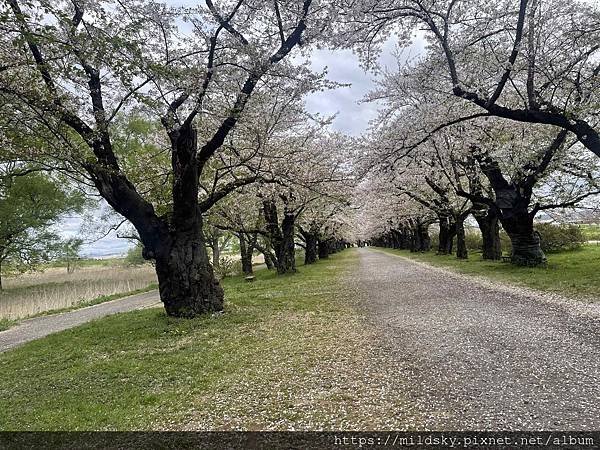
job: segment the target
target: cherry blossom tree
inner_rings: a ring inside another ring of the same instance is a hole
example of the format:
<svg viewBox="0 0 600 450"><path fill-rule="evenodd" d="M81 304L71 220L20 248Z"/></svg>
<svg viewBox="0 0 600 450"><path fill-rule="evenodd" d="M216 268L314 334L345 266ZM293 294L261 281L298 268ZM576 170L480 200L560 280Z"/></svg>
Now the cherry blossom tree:
<svg viewBox="0 0 600 450"><path fill-rule="evenodd" d="M482 116L494 116L524 123L552 125L574 134L583 146L600 157L600 129L597 98L600 94L600 26L600 10L596 3L573 0L510 0L499 2L464 0L370 0L359 4L343 1L347 26L342 33L349 45L357 47L367 65L371 64L386 39L393 33L397 35L400 46L408 46L417 28L427 44L426 54L391 76L390 83L401 83L407 72L417 78L428 91L454 98L458 105L473 105L476 111L468 109L462 117L444 122L449 124Z"/></svg>
<svg viewBox="0 0 600 450"><path fill-rule="evenodd" d="M297 46L314 43L330 20L329 4L319 0L261 2L249 0L215 2L208 0L194 8L172 9L160 3L134 0L87 2L54 2L7 0L0 9L1 29L0 93L16 113L45 127L63 144L51 158L64 159L75 165L112 208L132 223L144 245L144 257L155 260L161 298L169 316L190 317L223 309L223 292L210 266L202 231L202 216L219 201L238 188L256 181L256 175L219 177L226 171L217 162L227 143L252 107L254 97L284 80L296 87L297 83L319 87L307 64L288 58ZM136 108L160 118L163 129L161 141L168 147L168 166L164 172L170 191L170 202L162 213L128 175L115 148L114 123L120 115L129 115ZM209 172L217 182L205 190L201 186ZM177 20L186 20L189 26L179 28Z"/></svg>

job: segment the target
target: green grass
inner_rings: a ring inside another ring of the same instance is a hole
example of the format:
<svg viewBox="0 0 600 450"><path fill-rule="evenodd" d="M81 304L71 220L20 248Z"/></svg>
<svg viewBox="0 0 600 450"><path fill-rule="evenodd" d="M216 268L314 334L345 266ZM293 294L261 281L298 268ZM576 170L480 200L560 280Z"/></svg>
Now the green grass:
<svg viewBox="0 0 600 450"><path fill-rule="evenodd" d="M226 311L222 314L190 320L169 319L162 309L149 309L113 316L35 341L0 355L0 430L115 430L178 429L190 423L197 428L228 429L238 427L252 429L303 414L319 414L300 405L294 408L294 400L310 387L319 389L320 375L306 387L301 380L317 368L338 372L334 363L341 358L359 358L366 341L360 337L352 338L354 330L361 330L351 309L341 300L346 293L340 277L356 264L356 252L347 251L309 267L302 266L298 275L279 277L265 270L256 272L256 281L248 284L241 277L225 279ZM357 350L340 356L339 347L354 339ZM245 418L243 422L234 422L236 417Z"/></svg>
<svg viewBox="0 0 600 450"><path fill-rule="evenodd" d="M592 224L583 224L579 226L586 240L591 241L600 241L600 225Z"/></svg>
<svg viewBox="0 0 600 450"><path fill-rule="evenodd" d="M408 251L380 249L387 252L411 258L434 265L445 267L467 274L483 276L496 280L541 290L576 296L596 301L600 299L600 278L598 274L600 270L600 246L588 245L580 249L567 252L548 254L549 262L547 268L534 268L514 266L508 263L483 261L479 253L471 253L468 260L459 260L454 256L440 256L432 252L421 254L412 254Z"/></svg>
<svg viewBox="0 0 600 450"><path fill-rule="evenodd" d="M4 331L10 328L16 324L16 322L12 320L0 318L0 331Z"/></svg>

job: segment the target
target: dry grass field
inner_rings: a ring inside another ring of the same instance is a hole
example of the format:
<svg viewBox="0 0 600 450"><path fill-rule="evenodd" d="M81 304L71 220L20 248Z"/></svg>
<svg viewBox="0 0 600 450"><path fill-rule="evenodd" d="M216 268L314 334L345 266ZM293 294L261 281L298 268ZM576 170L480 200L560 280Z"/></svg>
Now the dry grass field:
<svg viewBox="0 0 600 450"><path fill-rule="evenodd" d="M136 267L127 267L115 262L110 265L100 264L77 268L74 272L69 274L65 268L49 268L41 272L29 273L13 277L7 277L3 280L4 290L0 292L0 319L19 319L53 310L68 308L106 296L134 291L146 288L157 281L153 266L147 265Z"/></svg>

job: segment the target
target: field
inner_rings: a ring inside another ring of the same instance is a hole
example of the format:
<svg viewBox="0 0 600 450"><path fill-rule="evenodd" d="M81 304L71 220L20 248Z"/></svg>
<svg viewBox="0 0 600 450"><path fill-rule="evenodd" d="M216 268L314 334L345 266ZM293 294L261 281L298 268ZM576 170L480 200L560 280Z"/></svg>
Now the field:
<svg viewBox="0 0 600 450"><path fill-rule="evenodd" d="M152 284L156 283L156 277L153 266L147 265L136 267L124 267L121 260L83 262L73 273L68 273L65 267L48 267L44 270L13 277L6 277L3 281L4 290L0 292L0 330L2 326L2 321L14 320L62 309L71 308L78 305L98 302L112 299L115 295L148 289Z"/></svg>
<svg viewBox="0 0 600 450"><path fill-rule="evenodd" d="M600 269L600 245L585 245L582 249L546 255L549 261L547 268L517 267L507 263L486 261L481 261L481 255L477 253L471 253L468 260L460 260L453 256L439 256L434 252L413 254L408 251L399 250L381 249L384 251L415 259L430 264L449 268L467 274L489 277L493 279L544 291L559 293L577 297L591 301L600 301L600 279L597 274Z"/></svg>
<svg viewBox="0 0 600 450"><path fill-rule="evenodd" d="M584 236L588 241L600 241L600 225L592 224L585 224L583 225L579 225L580 229L581 229Z"/></svg>
<svg viewBox="0 0 600 450"><path fill-rule="evenodd" d="M388 412L400 410L398 396L385 396L369 391L371 385L388 385L396 382L395 370L385 370L387 356L372 353L373 334L347 298L351 294L343 276L357 265L356 251L347 251L309 267L301 267L297 275L280 276L265 270L257 271L255 283L247 283L241 277L224 279L227 302L224 314L189 320L169 319L161 308L138 311L110 317L30 343L0 356L3 375L0 379L0 430L46 430L251 429L364 428L383 427Z"/></svg>

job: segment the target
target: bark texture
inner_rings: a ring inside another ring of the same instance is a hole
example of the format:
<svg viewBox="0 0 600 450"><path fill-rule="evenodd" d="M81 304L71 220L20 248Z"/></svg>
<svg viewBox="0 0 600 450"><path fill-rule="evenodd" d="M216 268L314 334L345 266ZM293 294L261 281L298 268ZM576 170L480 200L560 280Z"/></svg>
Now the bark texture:
<svg viewBox="0 0 600 450"><path fill-rule="evenodd" d="M478 224L482 238L482 256L484 260L497 260L501 259L502 251L500 236L500 229L498 215L492 208L484 208L474 211L473 214Z"/></svg>
<svg viewBox="0 0 600 450"><path fill-rule="evenodd" d="M317 234L309 231L305 231L302 233L305 240L306 247L305 256L305 264L307 265L314 264L318 259L318 238Z"/></svg>
<svg viewBox="0 0 600 450"><path fill-rule="evenodd" d="M245 233L240 233L238 237L240 246L240 253L242 269L242 273L246 275L253 275L253 266L252 261L254 249L256 238L256 236L249 238Z"/></svg>
<svg viewBox="0 0 600 450"><path fill-rule="evenodd" d="M295 254L295 222L296 218L293 213L284 208L282 221L280 226L278 216L277 206L274 200L263 200L263 209L268 237L275 254L277 274L296 273Z"/></svg>
<svg viewBox="0 0 600 450"><path fill-rule="evenodd" d="M328 240L319 240L318 245L318 255L319 259L328 259L331 252L330 248L330 244Z"/></svg>
<svg viewBox="0 0 600 450"><path fill-rule="evenodd" d="M160 296L168 316L191 318L201 314L222 311L224 295L223 290L214 275L200 230L196 230L185 234L179 233L167 240L156 257L156 271L158 276Z"/></svg>

